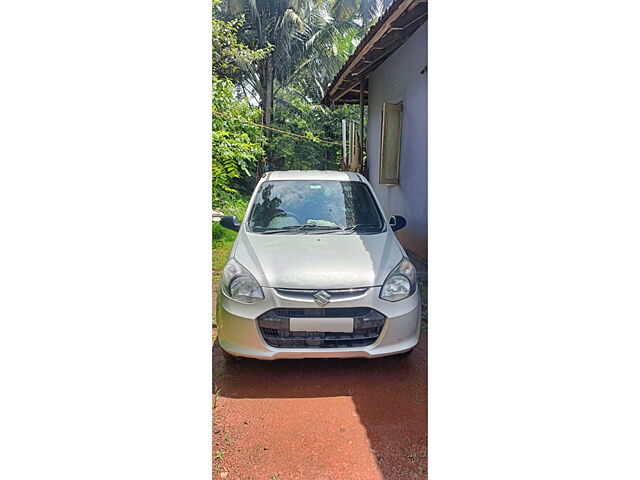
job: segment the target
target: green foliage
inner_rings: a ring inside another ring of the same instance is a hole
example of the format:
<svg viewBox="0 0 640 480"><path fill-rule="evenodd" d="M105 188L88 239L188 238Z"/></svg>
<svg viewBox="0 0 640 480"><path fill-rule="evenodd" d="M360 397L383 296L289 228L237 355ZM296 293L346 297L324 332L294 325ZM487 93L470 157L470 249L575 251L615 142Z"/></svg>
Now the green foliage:
<svg viewBox="0 0 640 480"><path fill-rule="evenodd" d="M230 249L237 235L234 231L221 227L219 222L212 222L212 245L214 249L214 270L216 258L224 265ZM237 194L227 194L221 195L216 208L226 215L236 215L242 222L249 202L249 196L240 196Z"/></svg>
<svg viewBox="0 0 640 480"><path fill-rule="evenodd" d="M340 143L342 139L341 123L343 118L349 122L354 121L359 122L359 107L347 105L338 107L333 110L321 105L314 105L295 97L291 97L288 101L280 100L274 109L274 118L273 123L275 127L302 135L312 139L322 139ZM282 134L274 134L271 143L271 150L274 160L282 165L282 169L305 169L338 170L341 154L341 145L333 145L311 140L306 140Z"/></svg>
<svg viewBox="0 0 640 480"><path fill-rule="evenodd" d="M264 154L263 141L260 128L252 125L248 121L260 121L260 110L256 107L252 107L245 98L236 98L234 94L234 85L230 77L234 76L237 71L250 69L253 63L262 59L269 54L269 48L254 50L238 40L238 30L244 23L244 17L240 16L228 21L221 18L220 0L213 0L212 5L212 172L212 198L214 206L230 194L238 192L232 182L249 178L253 176L258 159Z"/></svg>
<svg viewBox="0 0 640 480"><path fill-rule="evenodd" d="M249 195L229 194L226 193L221 195L216 208L226 215L235 215L242 221L244 217L250 197Z"/></svg>
<svg viewBox="0 0 640 480"><path fill-rule="evenodd" d="M246 99L235 98L233 92L233 85L231 80L218 78L214 76L212 82L212 196L214 209L225 194L238 192L230 182L241 177L252 177L255 171L257 161L263 154L263 140L260 128L250 124L249 121L259 121L260 113L259 109L250 105Z"/></svg>
<svg viewBox="0 0 640 480"><path fill-rule="evenodd" d="M350 18L356 17L361 19L368 23L374 20L381 15L382 11L391 4L393 0L334 0L331 4L331 8L332 16L339 20L344 20Z"/></svg>
<svg viewBox="0 0 640 480"><path fill-rule="evenodd" d="M270 109L270 90L277 97L287 92L301 93L303 99L316 102L321 99L327 86L358 44L381 11L383 0L331 0L324 2L313 1L283 0L274 3L273 0L225 0L224 7L220 9L221 14L230 19L240 15L247 20L237 30L239 40L250 48L268 49L269 55L251 65L235 78L259 100L263 109Z"/></svg>
<svg viewBox="0 0 640 480"><path fill-rule="evenodd" d="M228 20L241 16L246 18L246 22L239 29L239 39L251 49L271 49L271 61L273 65L275 78L280 82L290 75L297 63L303 59L306 49L306 42L317 29L317 25L325 21L319 14L321 10L326 10L320 2L302 2L298 0L282 0L275 2L271 0L225 0L220 13ZM245 78L259 95L263 94L267 79L259 73L262 65L251 64L251 74Z"/></svg>
<svg viewBox="0 0 640 480"><path fill-rule="evenodd" d="M427 331L428 313L428 296L427 279L418 282L419 293L420 293L422 307L421 312L422 329L425 333Z"/></svg>
<svg viewBox="0 0 640 480"><path fill-rule="evenodd" d="M248 69L252 63L260 60L269 54L269 48L264 49L253 50L238 40L237 35L238 30L244 23L244 17L240 16L229 21L221 19L221 10L220 6L221 0L214 0L212 3L212 72L214 76L221 77L230 77L240 69Z"/></svg>
<svg viewBox="0 0 640 480"><path fill-rule="evenodd" d="M341 119L359 122L358 106L345 106L329 109L318 104L331 80L355 48L377 16L384 0L330 0L326 2L301 2L297 0L284 0L275 3L271 0L213 0L212 7L213 112L212 119L212 199L214 208L225 211L219 206L235 196L250 193L254 185L259 161L266 156L281 169L338 169L342 146L323 143L317 139L341 142ZM248 121L268 124L270 115L273 127L297 133L312 140L306 140L275 132L264 135L260 127L252 125ZM242 101L235 95L241 91Z"/></svg>
<svg viewBox="0 0 640 480"><path fill-rule="evenodd" d="M221 227L219 222L212 222L212 247L217 248L223 246L229 243L233 243L237 234L230 230Z"/></svg>
<svg viewBox="0 0 640 480"><path fill-rule="evenodd" d="M213 259L213 269L221 271L225 264L236 237L237 233L231 230L226 229L221 226L219 222L212 222L212 237Z"/></svg>
<svg viewBox="0 0 640 480"><path fill-rule="evenodd" d="M304 57L297 65L293 73L281 82L278 91L288 92L297 95L301 98L319 103L324 96L327 88L341 67L345 63L367 31L368 27L359 22L352 16L351 18L341 21L329 17L322 23L316 26L316 30L309 38L306 43L306 51Z"/></svg>

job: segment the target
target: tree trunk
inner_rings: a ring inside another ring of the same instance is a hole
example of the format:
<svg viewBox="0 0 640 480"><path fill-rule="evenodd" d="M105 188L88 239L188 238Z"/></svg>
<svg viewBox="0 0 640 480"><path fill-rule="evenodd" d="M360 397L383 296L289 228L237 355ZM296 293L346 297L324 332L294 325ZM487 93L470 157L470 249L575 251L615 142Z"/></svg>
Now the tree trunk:
<svg viewBox="0 0 640 480"><path fill-rule="evenodd" d="M262 121L263 125L267 127L271 127L272 121L273 97L274 71L273 60L271 56L263 61L261 66L260 77L262 89L261 95ZM265 150L269 161L273 161L272 157L272 153L270 149L270 142L272 135L272 131L268 129L264 129L264 135L267 141L267 144Z"/></svg>

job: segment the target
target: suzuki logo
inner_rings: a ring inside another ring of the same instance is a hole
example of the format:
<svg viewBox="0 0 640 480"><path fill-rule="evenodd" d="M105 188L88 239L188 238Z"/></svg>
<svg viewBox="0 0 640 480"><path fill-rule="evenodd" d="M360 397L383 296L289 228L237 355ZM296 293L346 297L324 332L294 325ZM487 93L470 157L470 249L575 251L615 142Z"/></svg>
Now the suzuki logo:
<svg viewBox="0 0 640 480"><path fill-rule="evenodd" d="M318 292L312 297L314 298L316 303L322 307L323 307L330 303L331 299L331 295L326 291L322 290Z"/></svg>

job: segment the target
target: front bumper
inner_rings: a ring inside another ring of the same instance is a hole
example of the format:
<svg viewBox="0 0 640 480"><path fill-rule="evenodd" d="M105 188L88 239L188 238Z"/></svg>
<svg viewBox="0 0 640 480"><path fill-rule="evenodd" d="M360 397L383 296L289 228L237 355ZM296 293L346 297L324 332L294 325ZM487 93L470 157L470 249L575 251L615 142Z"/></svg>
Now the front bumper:
<svg viewBox="0 0 640 480"><path fill-rule="evenodd" d="M332 301L326 308L352 308L365 307L375 310L385 317L384 325L376 341L369 346L333 348L278 348L268 345L258 326L257 318L274 309L298 309L319 308L315 301L299 299L283 296L274 289L263 287L265 299L254 304L243 304L228 298L220 291L217 297L216 314L218 326L218 338L221 348L233 355L267 360L282 359L321 358L352 358L356 357L373 358L401 353L410 350L418 343L420 332L420 298L417 292L407 299L397 302L389 302L379 299L380 287L371 287L363 294L356 298Z"/></svg>

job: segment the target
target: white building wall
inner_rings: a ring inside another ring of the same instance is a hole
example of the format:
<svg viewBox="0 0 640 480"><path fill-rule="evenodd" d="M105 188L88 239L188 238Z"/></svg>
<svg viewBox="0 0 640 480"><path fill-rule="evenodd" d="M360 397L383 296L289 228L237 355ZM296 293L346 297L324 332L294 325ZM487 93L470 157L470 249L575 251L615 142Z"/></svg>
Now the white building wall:
<svg viewBox="0 0 640 480"><path fill-rule="evenodd" d="M407 226L396 234L405 247L426 260L427 254L427 72L427 24L425 23L398 50L373 72L369 79L368 96L368 115L367 154L369 173L369 180L382 204L387 217L397 214L407 218ZM382 121L382 106L384 102L391 103L403 102L403 114L400 163L400 185L379 185L380 151L380 137Z"/></svg>

